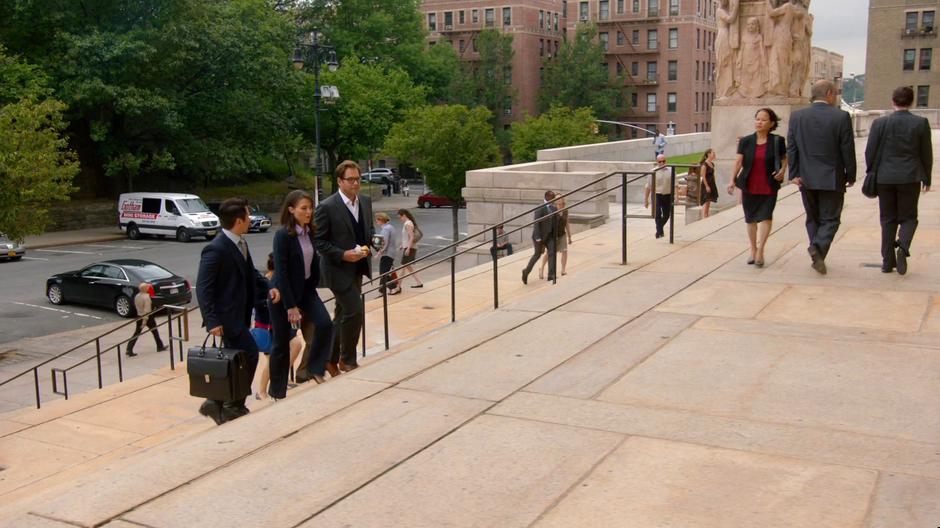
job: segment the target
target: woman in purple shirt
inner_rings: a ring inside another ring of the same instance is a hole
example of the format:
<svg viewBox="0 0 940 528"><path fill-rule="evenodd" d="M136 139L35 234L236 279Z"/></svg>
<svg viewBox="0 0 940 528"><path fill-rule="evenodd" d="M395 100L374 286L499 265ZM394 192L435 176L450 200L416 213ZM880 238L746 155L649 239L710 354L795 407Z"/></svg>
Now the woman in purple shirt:
<svg viewBox="0 0 940 528"><path fill-rule="evenodd" d="M281 292L281 302L276 304L270 303L271 318L274 342L270 356L271 377L269 393L275 400L285 397L290 366L289 343L299 328L305 341L301 362L294 377L299 384L312 379L319 383L324 380L325 366L329 357L333 328L329 315L316 290L319 277L319 265L313 242L315 227L313 220L314 207L312 197L304 191L296 190L288 194L282 207L280 219L282 226L275 234L273 251L275 268L274 283Z"/></svg>

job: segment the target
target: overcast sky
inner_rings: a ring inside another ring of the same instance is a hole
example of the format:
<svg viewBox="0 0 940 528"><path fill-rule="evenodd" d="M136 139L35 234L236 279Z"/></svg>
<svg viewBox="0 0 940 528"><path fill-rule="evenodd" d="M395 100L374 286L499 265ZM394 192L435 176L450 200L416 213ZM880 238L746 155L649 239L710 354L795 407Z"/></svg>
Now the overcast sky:
<svg viewBox="0 0 940 528"><path fill-rule="evenodd" d="M850 73L861 74L865 71L866 40L868 19L868 0L811 0L810 11L815 17L812 45L844 55L844 75L847 79Z"/></svg>

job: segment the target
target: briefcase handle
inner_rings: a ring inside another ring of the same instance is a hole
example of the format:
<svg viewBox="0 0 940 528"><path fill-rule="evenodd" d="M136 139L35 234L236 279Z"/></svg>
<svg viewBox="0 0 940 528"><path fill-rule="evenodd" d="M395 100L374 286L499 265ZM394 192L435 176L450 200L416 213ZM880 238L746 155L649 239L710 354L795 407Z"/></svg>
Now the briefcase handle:
<svg viewBox="0 0 940 528"><path fill-rule="evenodd" d="M210 336L212 337L212 348L218 349L218 359L223 359L223 354L221 350L217 345L215 336L211 334L207 333L198 355L200 358L205 357L205 352L208 341ZM224 339L223 341L223 348L224 346Z"/></svg>

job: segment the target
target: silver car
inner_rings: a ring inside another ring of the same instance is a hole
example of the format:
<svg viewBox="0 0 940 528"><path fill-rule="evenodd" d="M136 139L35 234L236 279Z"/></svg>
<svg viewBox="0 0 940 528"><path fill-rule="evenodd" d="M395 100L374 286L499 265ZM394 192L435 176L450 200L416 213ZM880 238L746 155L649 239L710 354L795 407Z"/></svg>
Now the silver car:
<svg viewBox="0 0 940 528"><path fill-rule="evenodd" d="M20 260L25 254L25 248L23 245L11 240L1 233L0 234L0 260Z"/></svg>

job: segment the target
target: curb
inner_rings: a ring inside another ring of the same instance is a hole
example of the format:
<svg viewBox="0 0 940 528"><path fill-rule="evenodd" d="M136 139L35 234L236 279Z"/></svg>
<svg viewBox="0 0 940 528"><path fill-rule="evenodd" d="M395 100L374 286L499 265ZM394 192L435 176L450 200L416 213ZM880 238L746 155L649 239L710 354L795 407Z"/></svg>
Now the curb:
<svg viewBox="0 0 940 528"><path fill-rule="evenodd" d="M86 238L78 238L66 240L52 241L41 241L36 243L25 245L27 250L32 250L66 245L112 241L125 239L127 235L121 234L113 234L111 235L97 235L89 236Z"/></svg>

